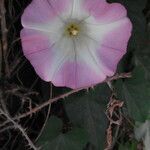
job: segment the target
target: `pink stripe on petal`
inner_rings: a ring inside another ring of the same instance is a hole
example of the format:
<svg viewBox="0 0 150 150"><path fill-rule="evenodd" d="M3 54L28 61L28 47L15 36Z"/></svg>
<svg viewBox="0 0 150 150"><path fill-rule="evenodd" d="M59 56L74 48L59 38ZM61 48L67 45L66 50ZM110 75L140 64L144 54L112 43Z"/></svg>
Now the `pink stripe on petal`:
<svg viewBox="0 0 150 150"><path fill-rule="evenodd" d="M91 69L93 68L88 68L90 67L86 65L88 64L77 62L71 62L69 61L65 63L57 73L52 80L52 83L56 86L62 86L69 87L73 89L85 87L91 86L101 82L105 80L106 76L102 73L103 74L97 74Z"/></svg>
<svg viewBox="0 0 150 150"><path fill-rule="evenodd" d="M124 17L126 17L127 13L127 12L123 5L122 5L118 3L114 3L110 4L108 3L104 0L85 0L85 9L88 10L91 15L94 16L95 19L101 24L105 24L109 23L122 19Z"/></svg>
<svg viewBox="0 0 150 150"><path fill-rule="evenodd" d="M123 56L126 53L123 51L119 51L108 47L102 46L97 50L97 55L99 59L99 64L100 62L103 73L107 76L111 76L116 72L117 66L120 60Z"/></svg>
<svg viewBox="0 0 150 150"><path fill-rule="evenodd" d="M29 6L25 9L22 17L22 22L23 26L27 26L31 24L32 23L36 24L38 23L47 22L49 21L57 15L55 14L54 13L52 9L50 9L50 8L46 1L47 0L33 0Z"/></svg>
<svg viewBox="0 0 150 150"><path fill-rule="evenodd" d="M126 51L127 47L128 41L131 35L132 25L129 19L127 18L123 19L122 21L120 20L121 23L119 23L120 25L116 27L106 34L103 38L102 43L101 41L102 45L102 46L106 46L119 51L123 53Z"/></svg>
<svg viewBox="0 0 150 150"><path fill-rule="evenodd" d="M111 31L106 34L101 42L101 46L97 51L97 55L99 56L99 60L102 65L103 71L107 76L111 76L115 73L117 68L117 64L118 64L120 60L126 52L128 43L128 41L131 35L132 25L129 19L126 18L122 20L123 21L119 20L123 23L119 23L120 25L116 27Z"/></svg>
<svg viewBox="0 0 150 150"><path fill-rule="evenodd" d="M70 0L62 0L64 1L56 0L47 0L49 5L51 5L51 7L54 12L57 16L58 18L59 16L62 20L64 18L61 18L61 16L62 14L67 12L67 10L70 5Z"/></svg>
<svg viewBox="0 0 150 150"><path fill-rule="evenodd" d="M97 16L99 16L97 15L101 13L102 14L107 6L107 4L105 0L84 0L83 6L84 5L83 7L92 15Z"/></svg>
<svg viewBox="0 0 150 150"><path fill-rule="evenodd" d="M50 81L51 77L51 70L50 70L52 63L52 58L51 51L50 49L46 49L48 50L37 52L39 53L35 53L27 56L27 58L30 62L34 68L36 72L40 77L42 79L45 81Z"/></svg>
<svg viewBox="0 0 150 150"><path fill-rule="evenodd" d="M66 8L68 4L68 0L63 0L63 3L60 2L60 0L33 0L31 3L25 10L22 17L22 24L24 27L28 27L35 25L35 26L42 23L47 23L51 21L55 18L59 16L63 11L65 11Z"/></svg>
<svg viewBox="0 0 150 150"><path fill-rule="evenodd" d="M122 5L118 3L111 3L113 4L108 4L103 13L104 14L100 14L97 16L96 17L101 24L102 22L102 24L114 22L123 18L127 16L127 12L123 5Z"/></svg>
<svg viewBox="0 0 150 150"><path fill-rule="evenodd" d="M21 33L21 35L23 50L24 54L26 57L30 62L34 68L36 72L43 80L47 81L51 81L53 75L59 71L59 69L68 58L70 55L70 49L72 45L68 41L66 38L64 38L60 40L55 42L51 42L45 33L40 31L27 29L23 29Z"/></svg>
<svg viewBox="0 0 150 150"><path fill-rule="evenodd" d="M48 81L50 80L50 72L49 68L52 63L51 61L52 55L52 44L46 35L44 35L44 33L39 31L26 29L23 29L21 32L21 38L23 50L23 52L26 57L30 62L33 66L36 72L43 80Z"/></svg>
<svg viewBox="0 0 150 150"><path fill-rule="evenodd" d="M42 32L35 30L26 29L22 29L21 34L21 38L23 50L25 56L28 56L30 54L36 53L40 51L47 50L49 47L50 49L51 43L49 41L48 37Z"/></svg>

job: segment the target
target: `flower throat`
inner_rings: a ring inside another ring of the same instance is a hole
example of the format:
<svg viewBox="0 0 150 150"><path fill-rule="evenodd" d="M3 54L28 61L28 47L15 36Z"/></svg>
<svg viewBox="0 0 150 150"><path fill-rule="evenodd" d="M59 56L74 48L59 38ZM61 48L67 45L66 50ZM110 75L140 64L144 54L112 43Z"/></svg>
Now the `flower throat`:
<svg viewBox="0 0 150 150"><path fill-rule="evenodd" d="M67 28L67 32L66 30L67 35L71 37L75 37L79 35L80 30L79 25L75 24L76 23L72 23L68 25Z"/></svg>

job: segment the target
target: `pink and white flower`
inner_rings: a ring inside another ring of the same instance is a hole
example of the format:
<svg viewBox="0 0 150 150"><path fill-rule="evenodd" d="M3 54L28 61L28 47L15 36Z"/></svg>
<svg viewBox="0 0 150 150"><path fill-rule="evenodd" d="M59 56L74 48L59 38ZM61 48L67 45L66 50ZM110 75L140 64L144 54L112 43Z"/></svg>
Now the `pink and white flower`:
<svg viewBox="0 0 150 150"><path fill-rule="evenodd" d="M131 35L132 25L129 19L128 19L126 10L120 3L114 3L110 4L103 0L33 0L29 6L25 10L22 17L22 22L23 28L21 32L21 37L24 54L33 66L36 72L43 80L52 82L56 86L66 86L74 89L93 85L104 81L106 77L111 76L116 72L117 64L126 52L128 41Z"/></svg>

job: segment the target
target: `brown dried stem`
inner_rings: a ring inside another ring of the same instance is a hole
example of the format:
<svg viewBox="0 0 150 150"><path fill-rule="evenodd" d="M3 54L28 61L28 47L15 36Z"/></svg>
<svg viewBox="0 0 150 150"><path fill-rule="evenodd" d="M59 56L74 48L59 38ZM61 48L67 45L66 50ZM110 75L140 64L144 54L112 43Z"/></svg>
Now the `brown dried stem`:
<svg viewBox="0 0 150 150"><path fill-rule="evenodd" d="M14 128L18 129L22 134L28 142L29 145L32 149L37 150L39 149L37 148L36 147L30 139L23 128L17 123L6 113L1 109L0 108L0 113L6 117L8 121L9 120L14 126Z"/></svg>
<svg viewBox="0 0 150 150"><path fill-rule="evenodd" d="M1 27L2 37L1 42L1 46L2 56L3 60L2 58L4 64L5 64L4 70L4 74L8 76L9 74L9 68L7 58L6 58L8 46L7 40L7 36L8 30L6 25L6 21L5 12L6 14L5 4L4 0L0 0L0 13Z"/></svg>
<svg viewBox="0 0 150 150"><path fill-rule="evenodd" d="M112 125L115 125L116 127L116 132L115 139L117 135L119 131L120 126L122 122L122 118L120 110L121 107L122 109L124 102L121 101L116 99L115 96L115 94L113 90L112 92L112 96L110 98L110 102L108 104L106 112L107 117L109 121L109 125L107 130L106 133L106 140L107 144L105 150L109 150L113 149L115 138L114 140L113 137ZM115 120L113 119L114 115L116 119L117 117L117 120ZM120 114L117 114L117 110L118 112Z"/></svg>
<svg viewBox="0 0 150 150"><path fill-rule="evenodd" d="M39 111L50 104L57 101L61 99L64 99L65 97L69 97L68 96L78 92L82 90L87 89L91 87L95 86L97 85L94 85L89 87L76 89L69 92L61 95L54 98L50 99L47 101L43 103L38 106L27 112L17 116L11 119L16 120L18 120L22 118L24 118L35 113ZM131 73L120 73L122 74L117 74L111 77L107 78L104 82L106 82L116 80L122 78L129 78L131 77ZM1 127L10 122L8 120L6 121L2 124L0 126Z"/></svg>

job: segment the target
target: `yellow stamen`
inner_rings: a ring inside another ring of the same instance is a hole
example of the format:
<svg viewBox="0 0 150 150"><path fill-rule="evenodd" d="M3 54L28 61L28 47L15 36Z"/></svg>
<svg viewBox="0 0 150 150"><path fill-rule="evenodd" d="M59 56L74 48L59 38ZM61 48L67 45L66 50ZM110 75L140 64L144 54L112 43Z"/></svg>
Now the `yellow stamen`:
<svg viewBox="0 0 150 150"><path fill-rule="evenodd" d="M72 37L74 37L78 35L79 33L79 29L78 25L74 24L70 24L69 26L68 24L67 30L67 34Z"/></svg>
<svg viewBox="0 0 150 150"><path fill-rule="evenodd" d="M76 29L71 29L70 31L70 35L73 36L74 36L78 35L79 31Z"/></svg>

